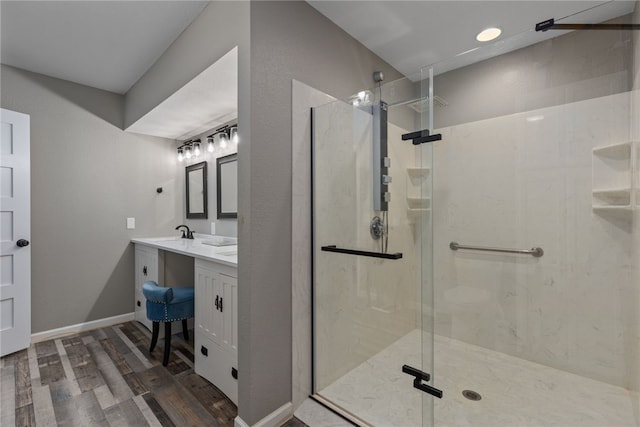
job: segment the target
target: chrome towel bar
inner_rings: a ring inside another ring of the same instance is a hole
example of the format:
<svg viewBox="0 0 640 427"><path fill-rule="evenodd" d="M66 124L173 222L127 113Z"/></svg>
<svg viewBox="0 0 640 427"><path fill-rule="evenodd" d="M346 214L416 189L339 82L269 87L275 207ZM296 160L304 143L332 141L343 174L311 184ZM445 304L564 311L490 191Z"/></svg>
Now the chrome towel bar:
<svg viewBox="0 0 640 427"><path fill-rule="evenodd" d="M524 254L531 255L534 257L542 257L544 253L543 249L539 247L535 247L530 249L516 249L504 248L484 247L474 246L462 245L456 242L451 242L449 246L451 250L465 249L481 251L485 251L507 253Z"/></svg>

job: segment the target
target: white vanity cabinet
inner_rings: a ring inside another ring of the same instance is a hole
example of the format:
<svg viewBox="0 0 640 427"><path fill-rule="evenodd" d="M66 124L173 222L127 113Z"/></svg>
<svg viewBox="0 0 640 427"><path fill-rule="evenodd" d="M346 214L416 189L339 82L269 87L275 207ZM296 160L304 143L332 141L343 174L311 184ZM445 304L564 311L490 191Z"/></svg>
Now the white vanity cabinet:
<svg viewBox="0 0 640 427"><path fill-rule="evenodd" d="M163 284L163 252L156 248L143 245L135 244L135 280L134 303L135 310L134 313L135 320L143 324L151 330L152 326L152 322L146 318L146 300L142 292L142 285L147 281L152 280L160 284Z"/></svg>
<svg viewBox="0 0 640 427"><path fill-rule="evenodd" d="M151 330L152 325L146 316L146 301L142 292L142 284L149 280L154 280L161 286L165 286L165 279L195 287L194 346L195 372L212 383L237 404L237 362L238 358L237 305L237 245L224 246L207 244L214 238L210 237L206 239L158 238L137 238L132 240L135 245L135 319L146 326ZM193 260L193 264L178 262L175 254L186 256ZM185 268L194 273L190 279L186 279ZM160 328L160 337L162 337L164 328Z"/></svg>
<svg viewBox="0 0 640 427"><path fill-rule="evenodd" d="M229 397L235 404L237 401L237 268L201 259L195 259L195 342L194 346L195 360L195 372L215 385Z"/></svg>

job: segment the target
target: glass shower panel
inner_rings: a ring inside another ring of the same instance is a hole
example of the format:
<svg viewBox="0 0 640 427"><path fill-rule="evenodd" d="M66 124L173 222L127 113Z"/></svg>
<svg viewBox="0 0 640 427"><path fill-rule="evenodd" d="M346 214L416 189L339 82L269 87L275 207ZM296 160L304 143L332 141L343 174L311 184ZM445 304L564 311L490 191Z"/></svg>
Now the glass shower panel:
<svg viewBox="0 0 640 427"><path fill-rule="evenodd" d="M432 386L436 384L436 379L439 375L434 364L435 335L434 274L433 258L434 254L433 227L433 212L435 201L433 195L433 178L435 165L433 161L433 150L439 136L434 128L434 109L435 101L433 68L427 66L421 70L420 88L422 103L419 111L420 129L425 129L434 137L432 142L417 145L416 162L417 169L412 172L411 182L419 185L422 209L416 212L417 219L421 224L421 236L420 240L421 248L420 262L421 272L421 324L422 362L423 370L431 374L430 382ZM423 414L423 425L435 425L434 396L425 392L422 396Z"/></svg>
<svg viewBox="0 0 640 427"><path fill-rule="evenodd" d="M403 79L357 94L346 101L339 100L314 109L313 114L314 331L314 397L357 423L378 426L423 426L422 392L413 387L414 377L402 371L405 364L422 372L422 350L431 346L421 342L423 253L424 240L422 216L428 212L430 200L423 198L427 158L420 157L420 148L401 136L421 128L423 105L420 82ZM375 129L381 125L371 109L381 105L385 108L387 149L379 161L386 165L391 181L381 187L390 194L387 211L375 209L374 179L378 179L373 167L376 157ZM375 239L376 227L371 227L377 216L382 223L382 236ZM431 425L432 415L426 415L427 425Z"/></svg>
<svg viewBox="0 0 640 427"><path fill-rule="evenodd" d="M638 205L638 136L639 45L638 30L573 31L509 53L498 52L509 44L519 45L525 34L470 53L486 59L470 65L463 54L451 61L435 65L435 129L443 138L433 145L434 321L434 386L444 390L446 400L434 400L435 425L474 425L637 426L640 383L640 279L640 243ZM594 23L580 13L571 18L571 22ZM628 23L640 16L636 13L618 18L619 23ZM504 248L531 252L507 253Z"/></svg>

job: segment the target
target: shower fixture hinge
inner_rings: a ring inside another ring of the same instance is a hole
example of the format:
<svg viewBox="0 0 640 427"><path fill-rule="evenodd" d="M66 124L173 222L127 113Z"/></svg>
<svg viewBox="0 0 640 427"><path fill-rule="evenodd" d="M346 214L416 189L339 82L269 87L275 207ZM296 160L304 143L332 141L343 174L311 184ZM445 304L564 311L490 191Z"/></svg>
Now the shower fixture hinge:
<svg viewBox="0 0 640 427"><path fill-rule="evenodd" d="M435 134L431 135L428 129L423 130L409 133L402 135L402 140L412 140L412 144L416 145L442 140L441 134Z"/></svg>
<svg viewBox="0 0 640 427"><path fill-rule="evenodd" d="M421 381L428 381L431 379L430 374L424 372L416 368L414 368L408 365L403 365L402 372L414 376L413 386L418 389L424 392L432 395L438 398L442 398L443 394L442 390L436 388L423 383Z"/></svg>

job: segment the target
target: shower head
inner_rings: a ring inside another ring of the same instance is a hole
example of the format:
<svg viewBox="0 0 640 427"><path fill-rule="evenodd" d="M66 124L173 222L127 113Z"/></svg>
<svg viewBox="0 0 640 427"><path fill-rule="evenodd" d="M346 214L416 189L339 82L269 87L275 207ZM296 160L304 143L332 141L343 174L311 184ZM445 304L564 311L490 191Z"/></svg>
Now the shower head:
<svg viewBox="0 0 640 427"><path fill-rule="evenodd" d="M424 98L417 101L408 104L409 107L419 113L423 113L429 110L429 98ZM439 107L439 108L448 106L448 102L442 98L438 96L434 96L433 102L435 107Z"/></svg>
<svg viewBox="0 0 640 427"><path fill-rule="evenodd" d="M423 98L416 98L408 100L401 101L389 104L389 107L394 107L399 106L406 105L410 108L419 113L423 113L429 110L429 97ZM444 99L436 95L434 98L434 107L445 107L450 104Z"/></svg>

